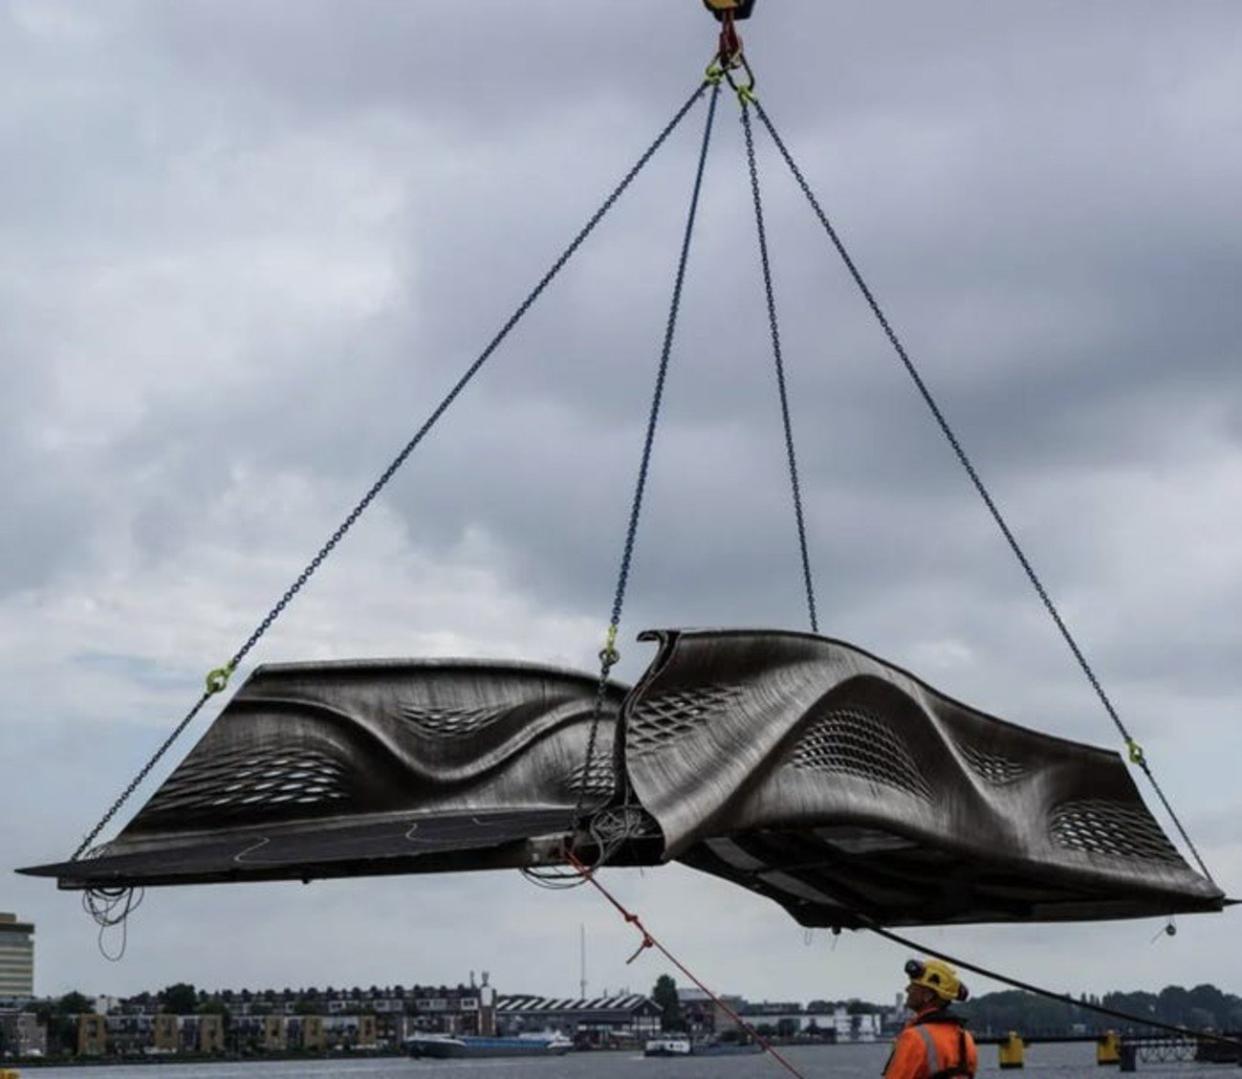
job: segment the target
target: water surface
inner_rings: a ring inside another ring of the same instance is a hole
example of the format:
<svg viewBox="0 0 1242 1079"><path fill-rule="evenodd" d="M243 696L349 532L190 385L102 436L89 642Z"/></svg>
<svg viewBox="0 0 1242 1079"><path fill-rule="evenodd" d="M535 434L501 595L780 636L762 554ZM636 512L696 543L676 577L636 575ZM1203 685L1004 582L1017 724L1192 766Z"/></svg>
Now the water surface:
<svg viewBox="0 0 1242 1079"><path fill-rule="evenodd" d="M164 1079L292 1079L304 1076L314 1079L500 1079L760 1079L787 1077L789 1073L766 1056L689 1059L646 1059L632 1053L584 1053L549 1059L454 1061L419 1061L403 1059L335 1060L193 1064L120 1065L84 1072L102 1079L151 1079L156 1071L164 1071ZM785 1047L780 1050L806 1079L875 1079L880 1075L889 1050L887 1044L810 1047ZM1093 1043L1029 1046L1024 1072L999 1071L996 1046L982 1046L980 1075L1012 1077L1033 1074L1043 1079L1092 1076L1116 1077L1116 1069L1097 1069ZM1197 1079L1239 1076L1240 1068L1228 1065L1162 1064L1139 1062L1137 1074L1155 1079ZM81 1067L26 1069L23 1079L82 1079L84 1073Z"/></svg>

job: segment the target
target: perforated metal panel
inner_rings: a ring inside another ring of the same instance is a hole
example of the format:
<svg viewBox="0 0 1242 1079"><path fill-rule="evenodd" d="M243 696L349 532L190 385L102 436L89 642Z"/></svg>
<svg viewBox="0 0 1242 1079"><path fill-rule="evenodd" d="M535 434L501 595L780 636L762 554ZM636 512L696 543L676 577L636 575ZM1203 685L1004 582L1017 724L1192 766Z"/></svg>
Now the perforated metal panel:
<svg viewBox="0 0 1242 1079"><path fill-rule="evenodd" d="M815 717L792 754L790 763L793 767L833 774L847 775L903 791L915 797L930 801L932 792L914 759L887 723L872 714L857 708L835 708Z"/></svg>
<svg viewBox="0 0 1242 1079"><path fill-rule="evenodd" d="M509 711L508 706L488 708L438 708L403 705L399 712L401 719L412 726L419 734L448 739L469 738L477 732L495 722Z"/></svg>
<svg viewBox="0 0 1242 1079"><path fill-rule="evenodd" d="M1001 785L1012 782L1029 773L1029 768L1016 759L998 753L984 751L967 742L958 742L958 746L974 772L990 783Z"/></svg>
<svg viewBox="0 0 1242 1079"><path fill-rule="evenodd" d="M1181 864L1181 857L1148 813L1137 811L1134 807L1104 800L1092 799L1064 803L1053 809L1049 826L1050 835L1058 845L1066 849L1132 860L1152 860Z"/></svg>
<svg viewBox="0 0 1242 1079"><path fill-rule="evenodd" d="M349 764L323 751L299 746L292 752L274 739L257 745L188 758L150 800L143 813L155 824L174 822L184 826L202 823L215 823L243 814L252 819L267 817L273 819L310 812L341 812L351 807L356 782Z"/></svg>
<svg viewBox="0 0 1242 1079"><path fill-rule="evenodd" d="M713 714L722 714L737 697L740 691L736 686L708 684L685 690L674 690L643 698L641 704L632 711L627 728L627 751L632 754L642 755L655 752L694 731L709 721Z"/></svg>
<svg viewBox="0 0 1242 1079"><path fill-rule="evenodd" d="M603 799L612 795L616 787L612 747L601 740L589 765L585 762L572 769L567 775L564 782L564 788L576 796L580 794L591 800Z"/></svg>

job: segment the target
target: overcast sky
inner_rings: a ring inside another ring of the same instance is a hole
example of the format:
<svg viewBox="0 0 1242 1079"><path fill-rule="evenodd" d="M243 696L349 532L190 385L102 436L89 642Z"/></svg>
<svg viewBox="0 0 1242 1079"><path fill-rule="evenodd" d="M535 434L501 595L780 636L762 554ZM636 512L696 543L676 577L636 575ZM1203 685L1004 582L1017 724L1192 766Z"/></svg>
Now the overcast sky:
<svg viewBox="0 0 1242 1079"><path fill-rule="evenodd" d="M548 894L513 873L153 890L132 920L124 962L105 963L76 895L7 870L66 857L197 695L203 672L228 658L689 93L713 50L715 26L696 0L258 1L0 0L0 466L5 506L0 534L0 907L37 922L37 991L125 992L186 980L206 988L456 982L486 968L502 992L577 993L579 925L586 925L589 991L649 987L666 967L648 955L627 967L633 932L590 890ZM744 34L763 101L964 441L1226 892L1242 894L1239 707L1242 703L1242 303L1242 13L1236 3L761 0ZM254 653L253 662L380 655L513 657L591 668L607 615L704 112L696 111ZM1035 728L1115 748L1118 738L769 145L760 161L822 630L874 651L967 702ZM649 625L806 626L737 105L723 96L622 634L623 677L635 678L652 654L632 638ZM609 872L616 894L713 987L757 999L892 998L905 952L865 935L807 935L774 904L687 869ZM1174 939L1155 922L924 930L932 944L1075 993L1210 981L1240 994L1237 914L1180 918ZM202 716L119 818L128 819L209 725Z"/></svg>

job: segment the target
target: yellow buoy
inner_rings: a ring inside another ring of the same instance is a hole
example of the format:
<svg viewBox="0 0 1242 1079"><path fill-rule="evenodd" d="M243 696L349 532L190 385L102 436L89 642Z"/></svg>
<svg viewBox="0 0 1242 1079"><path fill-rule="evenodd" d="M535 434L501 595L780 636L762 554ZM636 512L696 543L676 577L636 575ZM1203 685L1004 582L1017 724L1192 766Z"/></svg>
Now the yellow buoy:
<svg viewBox="0 0 1242 1079"><path fill-rule="evenodd" d="M1011 1031L1003 1040L998 1043L999 1067L1003 1069L1019 1069L1024 1067L1025 1044L1022 1038L1017 1032Z"/></svg>
<svg viewBox="0 0 1242 1079"><path fill-rule="evenodd" d="M1121 1037L1116 1031L1108 1031L1097 1039L1097 1064L1102 1066L1119 1064L1121 1059Z"/></svg>

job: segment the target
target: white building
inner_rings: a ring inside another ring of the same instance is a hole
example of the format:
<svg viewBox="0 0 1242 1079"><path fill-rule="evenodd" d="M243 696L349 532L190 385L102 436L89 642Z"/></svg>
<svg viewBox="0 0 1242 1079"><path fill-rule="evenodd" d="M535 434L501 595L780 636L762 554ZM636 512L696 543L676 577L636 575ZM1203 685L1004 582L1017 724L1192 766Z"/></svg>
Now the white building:
<svg viewBox="0 0 1242 1079"><path fill-rule="evenodd" d="M874 1042L881 1037L882 1017L880 1013L865 1012L851 1015L845 1007L837 1006L830 1017L832 1024L837 1042Z"/></svg>
<svg viewBox="0 0 1242 1079"><path fill-rule="evenodd" d="M0 997L29 999L34 993L34 924L18 922L15 914L0 912Z"/></svg>

